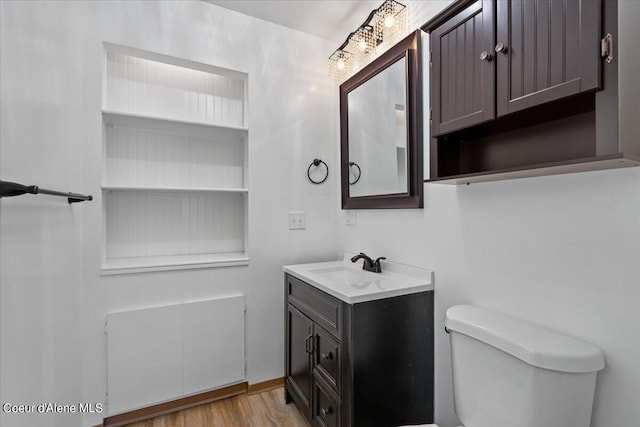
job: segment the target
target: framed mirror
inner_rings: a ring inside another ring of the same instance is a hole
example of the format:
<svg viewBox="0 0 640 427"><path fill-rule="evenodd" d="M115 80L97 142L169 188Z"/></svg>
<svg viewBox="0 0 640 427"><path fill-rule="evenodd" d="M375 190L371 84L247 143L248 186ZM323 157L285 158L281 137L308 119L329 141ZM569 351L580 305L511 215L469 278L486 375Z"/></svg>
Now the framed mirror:
<svg viewBox="0 0 640 427"><path fill-rule="evenodd" d="M418 30L394 46L341 85L340 91L341 169L342 209L402 208L423 208L422 151L422 108L421 31Z"/></svg>

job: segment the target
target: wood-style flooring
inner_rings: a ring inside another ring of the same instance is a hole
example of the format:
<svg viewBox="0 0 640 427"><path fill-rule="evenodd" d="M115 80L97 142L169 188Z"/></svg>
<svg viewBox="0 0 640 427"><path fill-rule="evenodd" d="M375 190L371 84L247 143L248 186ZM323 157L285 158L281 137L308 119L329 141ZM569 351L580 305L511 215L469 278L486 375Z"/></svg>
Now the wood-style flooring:
<svg viewBox="0 0 640 427"><path fill-rule="evenodd" d="M253 395L244 394L206 404L146 420L131 424L126 427L260 427L264 426L283 427L308 427L307 423L293 403L286 405L284 399L284 388L278 388L273 390Z"/></svg>

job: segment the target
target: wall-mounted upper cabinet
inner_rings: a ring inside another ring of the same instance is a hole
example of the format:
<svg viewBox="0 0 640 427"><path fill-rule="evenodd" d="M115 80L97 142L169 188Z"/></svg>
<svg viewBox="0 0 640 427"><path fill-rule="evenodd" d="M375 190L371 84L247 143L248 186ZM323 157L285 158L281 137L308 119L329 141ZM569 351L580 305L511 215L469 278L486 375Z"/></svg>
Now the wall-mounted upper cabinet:
<svg viewBox="0 0 640 427"><path fill-rule="evenodd" d="M640 11L639 2L608 0L457 0L422 27L430 36L430 108L429 181L457 184L633 166L640 165L640 140L622 135L637 135L636 120L623 120L628 114L629 96L640 68L632 59L640 55L637 39L633 34Z"/></svg>
<svg viewBox="0 0 640 427"><path fill-rule="evenodd" d="M431 58L431 104L432 136L441 135L472 126L498 117L555 100L599 88L600 0L477 0L456 3L459 11L444 21L430 24Z"/></svg>

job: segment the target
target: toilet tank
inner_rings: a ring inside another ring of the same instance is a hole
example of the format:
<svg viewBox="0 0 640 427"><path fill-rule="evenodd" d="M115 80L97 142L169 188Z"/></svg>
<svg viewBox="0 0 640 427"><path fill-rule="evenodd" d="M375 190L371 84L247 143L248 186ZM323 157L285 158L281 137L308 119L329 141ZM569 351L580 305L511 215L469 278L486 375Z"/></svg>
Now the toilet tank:
<svg viewBox="0 0 640 427"><path fill-rule="evenodd" d="M597 347L572 337L508 316L485 309L468 305L458 305L447 310L445 326L450 335L455 412L465 427L588 427L590 423L597 373L605 366L602 352Z"/></svg>

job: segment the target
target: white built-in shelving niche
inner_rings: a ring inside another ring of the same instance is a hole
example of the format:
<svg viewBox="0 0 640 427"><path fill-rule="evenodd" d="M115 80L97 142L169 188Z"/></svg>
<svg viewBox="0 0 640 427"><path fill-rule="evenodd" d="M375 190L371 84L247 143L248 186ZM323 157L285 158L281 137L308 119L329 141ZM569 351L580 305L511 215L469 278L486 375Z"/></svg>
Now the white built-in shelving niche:
<svg viewBox="0 0 640 427"><path fill-rule="evenodd" d="M248 129L247 118L247 74L191 61L105 43L102 107L103 125L103 254L102 273L106 274L248 264L247 243L247 215L248 203L247 170Z"/></svg>

